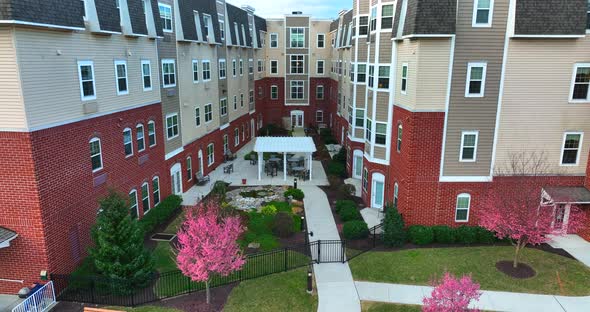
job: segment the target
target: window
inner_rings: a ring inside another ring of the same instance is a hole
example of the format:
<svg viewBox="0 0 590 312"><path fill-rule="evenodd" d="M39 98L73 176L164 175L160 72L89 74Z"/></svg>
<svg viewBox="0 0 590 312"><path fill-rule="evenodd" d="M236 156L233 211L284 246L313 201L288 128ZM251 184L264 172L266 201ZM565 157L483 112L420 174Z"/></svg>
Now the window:
<svg viewBox="0 0 590 312"><path fill-rule="evenodd" d="M397 209L398 203L398 199L399 187L397 181L394 185L393 200L393 204Z"/></svg>
<svg viewBox="0 0 590 312"><path fill-rule="evenodd" d="M126 157L133 155L132 133L132 130L129 128L125 128L123 132L124 145L124 149Z"/></svg>
<svg viewBox="0 0 590 312"><path fill-rule="evenodd" d="M369 65L369 78L368 85L369 87L373 87L374 83L374 67L373 65Z"/></svg>
<svg viewBox="0 0 590 312"><path fill-rule="evenodd" d="M192 160L190 156L186 158L186 170L187 180L190 181L192 180Z"/></svg>
<svg viewBox="0 0 590 312"><path fill-rule="evenodd" d="M239 129L240 128L235 128L234 131L234 146L238 146L240 142Z"/></svg>
<svg viewBox="0 0 590 312"><path fill-rule="evenodd" d="M275 100L278 99L278 86L276 85L271 85L270 93L271 95L271 99Z"/></svg>
<svg viewBox="0 0 590 312"><path fill-rule="evenodd" d="M211 20L211 16L207 14L203 14L203 22L204 26L203 30L203 34L206 40L209 40L209 37L211 34L209 25Z"/></svg>
<svg viewBox="0 0 590 312"><path fill-rule="evenodd" d="M325 34L317 34L317 48L325 48Z"/></svg>
<svg viewBox="0 0 590 312"><path fill-rule="evenodd" d="M130 93L128 92L127 73L127 68L126 61L115 61L115 72L117 84L117 95L124 95Z"/></svg>
<svg viewBox="0 0 590 312"><path fill-rule="evenodd" d="M193 79L193 83L198 83L199 79L199 69L198 60L194 60L192 61Z"/></svg>
<svg viewBox="0 0 590 312"><path fill-rule="evenodd" d="M253 59L249 59L248 64L249 62L248 66L249 64L249 74L253 74L254 72L254 68Z"/></svg>
<svg viewBox="0 0 590 312"><path fill-rule="evenodd" d="M159 177L154 177L152 181L153 198L154 206L158 205L160 201L159 179Z"/></svg>
<svg viewBox="0 0 590 312"><path fill-rule="evenodd" d="M94 74L93 63L92 61L80 61L78 63L79 79L80 83L81 99L83 101L92 100L96 99L95 86Z"/></svg>
<svg viewBox="0 0 590 312"><path fill-rule="evenodd" d="M366 64L358 64L356 65L357 67L356 82L359 83L365 83L366 81Z"/></svg>
<svg viewBox="0 0 590 312"><path fill-rule="evenodd" d="M348 106L348 122L352 127L353 125L353 110L352 106Z"/></svg>
<svg viewBox="0 0 590 312"><path fill-rule="evenodd" d="M406 93L407 95L408 79L408 64L406 63L405 62L402 66L401 88L401 93L405 95Z"/></svg>
<svg viewBox="0 0 590 312"><path fill-rule="evenodd" d="M463 193L464 194L459 194L457 197L456 207L455 220L457 222L468 222L469 213L471 196L469 194Z"/></svg>
<svg viewBox="0 0 590 312"><path fill-rule="evenodd" d="M368 188L368 171L365 167L363 174L363 189L366 191Z"/></svg>
<svg viewBox="0 0 590 312"><path fill-rule="evenodd" d="M163 59L162 62L162 75L163 87L165 88L172 87L176 86L175 73L175 61L170 59Z"/></svg>
<svg viewBox="0 0 590 312"><path fill-rule="evenodd" d="M393 5L383 5L382 9L381 24L381 28L384 29L391 29L393 25L393 20L394 12Z"/></svg>
<svg viewBox="0 0 590 312"><path fill-rule="evenodd" d="M94 138L89 141L91 158L92 170L93 172L97 172L103 168L102 163L102 158L101 143L99 138Z"/></svg>
<svg viewBox="0 0 590 312"><path fill-rule="evenodd" d="M586 29L590 30L590 0L588 0L587 13L587 24Z"/></svg>
<svg viewBox="0 0 590 312"><path fill-rule="evenodd" d="M478 132L474 131L463 131L462 134L461 144L460 161L463 162L475 162L476 160L477 147L478 137Z"/></svg>
<svg viewBox="0 0 590 312"><path fill-rule="evenodd" d="M227 134L223 136L223 151L224 155L228 155L229 151L228 135Z"/></svg>
<svg viewBox="0 0 590 312"><path fill-rule="evenodd" d="M304 72L304 56L302 55L291 55L290 58L290 73L293 74L303 74Z"/></svg>
<svg viewBox="0 0 590 312"><path fill-rule="evenodd" d="M136 126L137 135L136 142L137 140L138 152L145 150L145 143L144 130L144 126L141 124L140 124Z"/></svg>
<svg viewBox="0 0 590 312"><path fill-rule="evenodd" d="M278 61L276 60L271 60L270 63L270 73L273 74L278 74Z"/></svg>
<svg viewBox="0 0 590 312"><path fill-rule="evenodd" d="M156 137L155 122L153 121L149 121L148 124L148 143L150 147L155 146L156 144Z"/></svg>
<svg viewBox="0 0 590 312"><path fill-rule="evenodd" d="M236 110L237 110L237 97L238 96L234 95L233 100L233 109Z"/></svg>
<svg viewBox="0 0 590 312"><path fill-rule="evenodd" d="M172 10L170 5L159 3L159 8L161 23L164 32L172 32Z"/></svg>
<svg viewBox="0 0 590 312"><path fill-rule="evenodd" d="M208 104L206 104L204 108L205 108L205 121L206 123L211 122L212 118L212 104L210 103Z"/></svg>
<svg viewBox="0 0 590 312"><path fill-rule="evenodd" d="M259 59L258 58L257 65L258 71L259 73L264 71L264 64L263 60Z"/></svg>
<svg viewBox="0 0 590 312"><path fill-rule="evenodd" d="M291 99L304 99L304 81L290 81L291 97Z"/></svg>
<svg viewBox="0 0 590 312"><path fill-rule="evenodd" d="M325 63L324 60L317 60L316 63L316 71L317 75L324 75L324 67Z"/></svg>
<svg viewBox="0 0 590 312"><path fill-rule="evenodd" d="M240 66L239 70L240 76L243 76L243 61L241 58L239 61L239 68Z"/></svg>
<svg viewBox="0 0 590 312"><path fill-rule="evenodd" d="M220 36L222 41L225 40L225 29L224 16L219 14L218 15L219 24L220 32Z"/></svg>
<svg viewBox="0 0 590 312"><path fill-rule="evenodd" d="M321 100L325 99L324 98L324 86L322 85L317 85L316 88L316 99Z"/></svg>
<svg viewBox="0 0 590 312"><path fill-rule="evenodd" d="M370 119L366 119L366 124L365 139L369 142L371 142L372 135L371 130L372 132L372 121Z"/></svg>
<svg viewBox="0 0 590 312"><path fill-rule="evenodd" d="M581 149L581 145L583 134L582 132L565 132L564 136L561 160L561 165L568 166L568 165L573 166L578 165L579 161L579 157Z"/></svg>
<svg viewBox="0 0 590 312"><path fill-rule="evenodd" d="M368 34L368 25L369 19L368 21L368 16L360 16L359 19L359 36L364 36Z"/></svg>
<svg viewBox="0 0 590 312"><path fill-rule="evenodd" d="M378 88L382 89L386 89L389 88L389 80L390 70L390 66L379 66L378 81Z"/></svg>
<svg viewBox="0 0 590 312"><path fill-rule="evenodd" d="M386 145L387 137L387 124L383 123L376 122L376 127L375 131L376 135L375 140L375 144L382 145Z"/></svg>
<svg viewBox="0 0 590 312"><path fill-rule="evenodd" d="M168 140L172 139L178 136L179 135L178 120L178 114L171 114L173 115L169 115L166 117L167 137Z"/></svg>
<svg viewBox="0 0 590 312"><path fill-rule="evenodd" d="M377 14L377 7L373 7L371 10L370 23L370 32L372 32L376 30Z"/></svg>
<svg viewBox="0 0 590 312"><path fill-rule="evenodd" d="M134 188L129 194L129 198L130 208L129 208L132 219L137 219L138 215L138 203L137 192Z"/></svg>
<svg viewBox="0 0 590 312"><path fill-rule="evenodd" d="M363 109L356 109L355 126L358 127L364 127L364 118L365 110Z"/></svg>
<svg viewBox="0 0 590 312"><path fill-rule="evenodd" d="M142 203L144 215L145 214L150 210L150 201L149 196L150 198L149 188L149 184L146 182L142 184L141 189Z"/></svg>
<svg viewBox="0 0 590 312"><path fill-rule="evenodd" d="M483 97L485 89L485 82L487 63L468 63L467 81L467 85L465 95L467 97Z"/></svg>
<svg viewBox="0 0 590 312"><path fill-rule="evenodd" d="M246 140L245 139L245 126L246 125L242 124L242 141Z"/></svg>
<svg viewBox="0 0 590 312"><path fill-rule="evenodd" d="M303 48L304 46L305 34L305 29L301 27L292 27L294 28L290 28L290 47L293 48Z"/></svg>
<svg viewBox="0 0 590 312"><path fill-rule="evenodd" d="M142 60L141 62L142 70L142 74L143 90L146 91L150 91L152 90L151 71L151 64L149 60Z"/></svg>
<svg viewBox="0 0 590 312"><path fill-rule="evenodd" d="M474 7L472 25L474 27L491 27L492 22L493 4L494 0L474 0Z"/></svg>
<svg viewBox="0 0 590 312"><path fill-rule="evenodd" d="M208 166L211 166L214 162L214 144L212 143L207 146L207 154Z"/></svg>
<svg viewBox="0 0 590 312"><path fill-rule="evenodd" d="M198 127L202 124L201 123L200 108L198 107L196 107L195 110L195 123L196 127Z"/></svg>
<svg viewBox="0 0 590 312"><path fill-rule="evenodd" d="M319 110L317 111L316 112L316 122L318 123L322 123L323 121L323 111Z"/></svg>
<svg viewBox="0 0 590 312"><path fill-rule="evenodd" d="M254 90L250 90L249 93L249 104L253 104L254 102Z"/></svg>
<svg viewBox="0 0 590 312"><path fill-rule="evenodd" d="M235 77L236 77L237 73L237 63L235 59L233 59L232 62L232 76Z"/></svg>
<svg viewBox="0 0 590 312"><path fill-rule="evenodd" d="M244 107L244 94L242 94L244 93L240 94L240 106L243 107Z"/></svg>
<svg viewBox="0 0 590 312"><path fill-rule="evenodd" d="M225 79L226 77L226 61L225 59L221 59L220 61L219 59L219 79Z"/></svg>
<svg viewBox="0 0 590 312"><path fill-rule="evenodd" d="M401 152L402 145L402 141L403 131L402 124L400 124L398 125L397 142L397 152Z"/></svg>
<svg viewBox="0 0 590 312"><path fill-rule="evenodd" d="M223 116L227 115L227 98L224 98L220 100L220 110L221 116Z"/></svg>
<svg viewBox="0 0 590 312"><path fill-rule="evenodd" d="M270 33L270 48L278 48L278 33Z"/></svg>
<svg viewBox="0 0 590 312"><path fill-rule="evenodd" d="M203 81L210 81L211 79L211 68L210 61L206 60L207 61L202 61L203 73L202 71Z"/></svg>
<svg viewBox="0 0 590 312"><path fill-rule="evenodd" d="M576 64L574 68L574 73L571 90L570 101L575 102L585 102L590 101L590 62L585 64Z"/></svg>

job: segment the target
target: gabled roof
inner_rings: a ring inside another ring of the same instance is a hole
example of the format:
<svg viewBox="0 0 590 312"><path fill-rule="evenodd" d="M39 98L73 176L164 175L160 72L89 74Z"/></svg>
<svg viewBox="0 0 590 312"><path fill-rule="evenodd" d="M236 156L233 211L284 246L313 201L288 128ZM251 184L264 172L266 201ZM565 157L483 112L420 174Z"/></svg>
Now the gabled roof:
<svg viewBox="0 0 590 312"><path fill-rule="evenodd" d="M558 204L564 204L568 203L573 204L590 204L590 191L584 187L545 187L544 189L546 193L550 196L553 203Z"/></svg>
<svg viewBox="0 0 590 312"><path fill-rule="evenodd" d="M236 38L240 37L239 38L239 42L241 46L252 46L252 38L250 37L249 30L248 13L245 11L226 2L227 13L232 44L236 46L238 42ZM237 33L236 35L235 23L239 24L238 25ZM242 26L243 24L244 31L242 33ZM245 33L246 38L244 38L244 33Z"/></svg>
<svg viewBox="0 0 590 312"><path fill-rule="evenodd" d="M257 137L256 140L254 150L256 152L268 152L281 153L285 152L300 153L312 153L316 151L315 143L311 137Z"/></svg>
<svg viewBox="0 0 590 312"><path fill-rule="evenodd" d="M0 248L4 248L9 246L11 240L15 239L18 235L17 233L13 231L3 227L0 227Z"/></svg>

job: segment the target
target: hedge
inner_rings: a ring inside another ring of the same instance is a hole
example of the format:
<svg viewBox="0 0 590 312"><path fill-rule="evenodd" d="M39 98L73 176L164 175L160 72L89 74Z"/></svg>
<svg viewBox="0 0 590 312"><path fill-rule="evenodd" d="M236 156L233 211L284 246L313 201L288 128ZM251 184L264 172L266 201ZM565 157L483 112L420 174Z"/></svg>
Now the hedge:
<svg viewBox="0 0 590 312"><path fill-rule="evenodd" d="M478 231L477 227L465 226L461 226L456 229L457 237L457 242L460 243L467 244L471 244L477 242L477 235Z"/></svg>
<svg viewBox="0 0 590 312"><path fill-rule="evenodd" d="M422 245L433 243L433 242L443 244L472 244L476 243L485 244L490 244L499 241L493 233L484 228L477 226L467 226L465 225L455 228L443 225L433 226L427 226L415 225L408 228L409 239L413 244Z"/></svg>
<svg viewBox="0 0 590 312"><path fill-rule="evenodd" d="M434 226L433 229L435 242L443 244L451 244L455 242L456 238L456 230L448 226Z"/></svg>
<svg viewBox="0 0 590 312"><path fill-rule="evenodd" d="M288 190L284 192L285 199L286 198L287 198L292 195L293 199L300 201L304 199L304 194L302 190L301 189L289 188Z"/></svg>
<svg viewBox="0 0 590 312"><path fill-rule="evenodd" d="M340 162L333 161L328 164L327 172L328 170L328 175L338 176L343 178L346 177L346 169L344 164Z"/></svg>
<svg viewBox="0 0 590 312"><path fill-rule="evenodd" d="M432 227L423 226L419 225L413 225L415 226L410 226L408 230L409 238L411 242L417 245L424 245L431 244L434 240L434 232Z"/></svg>
<svg viewBox="0 0 590 312"><path fill-rule="evenodd" d="M344 223L343 228L343 236L347 239L359 239L368 237L369 231L368 226L366 222L361 220L353 220Z"/></svg>
<svg viewBox="0 0 590 312"><path fill-rule="evenodd" d="M355 202L351 200L338 200L337 202L336 200L335 209L336 213L339 213L342 208L349 207L354 207L356 208L357 206Z"/></svg>
<svg viewBox="0 0 590 312"><path fill-rule="evenodd" d="M339 215L342 222L345 222L355 220L362 220L362 216L359 211L356 206L346 206L341 208L339 212Z"/></svg>
<svg viewBox="0 0 590 312"><path fill-rule="evenodd" d="M148 213L144 215L142 219L138 221L140 226L145 234L150 233L159 225L167 221L171 216L180 206L182 202L182 198L177 195L170 195L156 206L151 209Z"/></svg>

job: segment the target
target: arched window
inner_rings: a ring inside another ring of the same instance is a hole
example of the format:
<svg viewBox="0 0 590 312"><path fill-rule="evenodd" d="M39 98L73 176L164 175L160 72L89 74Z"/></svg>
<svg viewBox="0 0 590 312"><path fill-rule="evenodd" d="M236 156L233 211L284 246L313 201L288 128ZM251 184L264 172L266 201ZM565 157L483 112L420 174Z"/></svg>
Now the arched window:
<svg viewBox="0 0 590 312"><path fill-rule="evenodd" d="M190 156L186 158L186 168L187 180L190 181L192 180L192 160Z"/></svg>
<svg viewBox="0 0 590 312"><path fill-rule="evenodd" d="M402 140L403 130L401 122L398 126L397 141L397 152L401 152L402 144Z"/></svg>
<svg viewBox="0 0 590 312"><path fill-rule="evenodd" d="M160 200L160 194L159 177L157 176L153 178L152 183L153 198L154 206L156 206L159 204Z"/></svg>
<svg viewBox="0 0 590 312"><path fill-rule="evenodd" d="M149 121L148 124L148 142L150 147L155 146L156 144L156 137L155 122L153 121Z"/></svg>
<svg viewBox="0 0 590 312"><path fill-rule="evenodd" d="M143 211L145 215L151 208L150 204L150 201L149 184L146 182L142 184L141 188L141 192Z"/></svg>
<svg viewBox="0 0 590 312"><path fill-rule="evenodd" d="M92 171L95 172L99 171L103 168L102 157L101 143L99 138L93 138L89 141L91 157Z"/></svg>
<svg viewBox="0 0 590 312"><path fill-rule="evenodd" d="M393 199L393 203L396 208L398 207L398 197L399 187L397 181L394 185Z"/></svg>
<svg viewBox="0 0 590 312"><path fill-rule="evenodd" d="M133 189L129 192L130 214L133 219L137 219L139 214L138 211L138 202L137 191L134 189Z"/></svg>
<svg viewBox="0 0 590 312"><path fill-rule="evenodd" d="M125 128L123 131L124 145L125 154L126 156L130 156L133 155L132 133L132 130L129 128Z"/></svg>
<svg viewBox="0 0 590 312"><path fill-rule="evenodd" d="M464 193L457 195L455 221L458 222L468 222L471 198L470 194Z"/></svg>
<svg viewBox="0 0 590 312"><path fill-rule="evenodd" d="M144 128L144 127L142 124L138 124L136 127L137 135L136 141L137 139L138 152L145 150Z"/></svg>

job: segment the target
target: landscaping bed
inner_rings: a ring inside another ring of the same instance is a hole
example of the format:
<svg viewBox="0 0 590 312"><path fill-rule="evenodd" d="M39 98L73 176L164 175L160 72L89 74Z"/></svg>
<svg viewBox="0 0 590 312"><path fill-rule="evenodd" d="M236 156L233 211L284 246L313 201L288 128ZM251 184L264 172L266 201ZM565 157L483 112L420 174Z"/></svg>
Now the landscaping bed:
<svg viewBox="0 0 590 312"><path fill-rule="evenodd" d="M421 312L421 305L410 305L402 304L386 303L366 301L361 301L361 311L364 312Z"/></svg>

